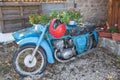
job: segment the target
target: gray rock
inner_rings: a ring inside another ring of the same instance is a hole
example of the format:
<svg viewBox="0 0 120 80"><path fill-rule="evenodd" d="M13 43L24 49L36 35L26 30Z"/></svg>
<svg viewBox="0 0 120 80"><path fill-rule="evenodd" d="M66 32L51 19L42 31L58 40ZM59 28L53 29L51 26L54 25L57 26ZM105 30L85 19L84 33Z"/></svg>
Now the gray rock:
<svg viewBox="0 0 120 80"><path fill-rule="evenodd" d="M103 47L107 49L111 52L117 55L120 55L120 43L117 42L117 41L107 38L102 38L100 43L99 43L101 48L102 47Z"/></svg>

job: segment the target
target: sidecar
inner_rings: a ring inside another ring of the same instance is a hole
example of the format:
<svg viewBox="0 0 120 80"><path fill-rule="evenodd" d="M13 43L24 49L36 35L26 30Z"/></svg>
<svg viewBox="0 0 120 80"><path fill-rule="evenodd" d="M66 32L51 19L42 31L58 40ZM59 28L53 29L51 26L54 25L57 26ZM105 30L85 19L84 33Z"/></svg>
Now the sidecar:
<svg viewBox="0 0 120 80"><path fill-rule="evenodd" d="M41 25L37 26L39 27L34 27L37 25L35 25L31 26L31 27L20 30L13 33L13 36L16 42L18 42L23 39L31 37L35 38L33 37L39 37L41 34L41 29L42 31L44 27ZM69 31L75 28L77 26L75 25L68 25L67 27L66 25L67 32L69 29ZM67 35L68 35L68 34L67 33Z"/></svg>
<svg viewBox="0 0 120 80"><path fill-rule="evenodd" d="M88 36L90 34L92 34L93 38L94 41L95 39L94 44L96 41L96 45L98 41L98 35L94 27L95 26L90 24L85 27L85 28L81 26L73 25L67 25L66 28L67 30L65 36L63 36L63 38L66 37L64 38L68 37L72 37L72 38L76 36L83 35L84 36L87 32ZM26 38L30 38L29 37L33 38L33 39L37 37L38 39L40 36L43 29L44 31L44 26L40 25L39 24L36 28L36 25L31 26L33 27L26 28L18 31L14 33L13 32L13 36L16 42L20 45L19 43L22 42L20 41ZM48 33L46 33L50 35L50 38L56 39L53 37Z"/></svg>

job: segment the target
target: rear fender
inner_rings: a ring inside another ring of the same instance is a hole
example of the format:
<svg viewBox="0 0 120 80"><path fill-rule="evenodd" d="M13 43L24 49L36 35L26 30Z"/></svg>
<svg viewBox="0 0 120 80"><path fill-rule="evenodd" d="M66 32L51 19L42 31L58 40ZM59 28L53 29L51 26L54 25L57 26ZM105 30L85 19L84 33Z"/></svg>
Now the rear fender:
<svg viewBox="0 0 120 80"><path fill-rule="evenodd" d="M48 62L52 64L54 63L53 53L49 45L46 40L42 40L40 46L45 50ZM21 40L18 42L16 43L19 44L21 46L29 44L33 44L37 45L37 44L39 37L28 37L30 38L25 38Z"/></svg>

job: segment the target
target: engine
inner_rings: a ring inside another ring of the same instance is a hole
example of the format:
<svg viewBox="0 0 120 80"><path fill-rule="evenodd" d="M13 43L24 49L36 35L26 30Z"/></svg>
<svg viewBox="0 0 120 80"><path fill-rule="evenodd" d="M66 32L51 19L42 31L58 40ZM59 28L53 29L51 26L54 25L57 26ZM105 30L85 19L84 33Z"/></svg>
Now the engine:
<svg viewBox="0 0 120 80"><path fill-rule="evenodd" d="M72 39L64 39L60 40L57 40L53 42L54 47L55 51L55 55L54 53L56 59L60 61L62 60L62 61L71 59L72 57L76 55L76 53Z"/></svg>

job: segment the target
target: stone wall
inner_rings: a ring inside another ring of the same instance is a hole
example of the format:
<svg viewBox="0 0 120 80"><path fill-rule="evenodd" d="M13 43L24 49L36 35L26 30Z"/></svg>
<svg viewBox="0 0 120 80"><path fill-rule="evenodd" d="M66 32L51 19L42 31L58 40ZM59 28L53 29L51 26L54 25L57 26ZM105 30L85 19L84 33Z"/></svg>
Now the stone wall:
<svg viewBox="0 0 120 80"><path fill-rule="evenodd" d="M49 14L51 10L61 11L65 11L67 8L67 3L63 2L64 3L42 3L42 13Z"/></svg>
<svg viewBox="0 0 120 80"><path fill-rule="evenodd" d="M80 10L83 16L83 21L86 22L87 21L88 22L92 22L98 24L102 23L100 22L105 22L105 21L107 17L107 12L108 8L107 10L108 5L107 7L108 3L108 0L75 0L75 1L77 5L77 9L81 9Z"/></svg>
<svg viewBox="0 0 120 80"><path fill-rule="evenodd" d="M81 11L81 13L83 16L83 22L88 22L98 24L104 23L105 22L107 18L108 6L108 0L75 0L76 5L76 9ZM65 3L55 3L57 4L53 3L43 3L42 6L42 12L44 13L48 13L52 10L62 11L67 9L69 5L71 7L69 8L74 8L74 0L67 0L67 2Z"/></svg>

